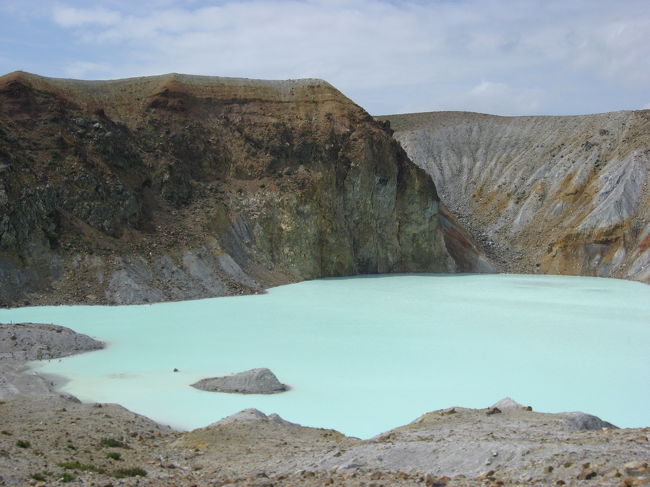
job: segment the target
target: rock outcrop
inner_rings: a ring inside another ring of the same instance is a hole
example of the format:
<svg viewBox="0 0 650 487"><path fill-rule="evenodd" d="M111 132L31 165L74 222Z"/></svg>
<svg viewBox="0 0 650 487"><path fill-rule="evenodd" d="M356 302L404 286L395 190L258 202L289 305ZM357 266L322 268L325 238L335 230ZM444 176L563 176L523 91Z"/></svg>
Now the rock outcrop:
<svg viewBox="0 0 650 487"><path fill-rule="evenodd" d="M650 194L648 187L650 168L650 110L578 116L550 117L504 117L462 112L439 112L378 117L382 122L389 121L394 133L413 161L432 175L442 201L480 243L479 250L484 251L498 270L511 272L568 274L623 278L650 282Z"/></svg>
<svg viewBox="0 0 650 487"><path fill-rule="evenodd" d="M23 396L50 396L57 397L61 396L69 397L65 394L60 394L53 392L52 383L42 376L29 372L25 361L40 360L62 357L84 352L102 349L104 344L86 335L78 333L66 327L48 324L23 323L11 324L0 324L0 400Z"/></svg>
<svg viewBox="0 0 650 487"><path fill-rule="evenodd" d="M208 378L203 379L191 385L191 386L204 391L246 394L274 394L287 391L288 387L280 382L272 371L267 368L256 368L227 376Z"/></svg>
<svg viewBox="0 0 650 487"><path fill-rule="evenodd" d="M10 360L15 361L21 361L42 360L63 357L87 351L98 350L104 348L104 344L86 335L78 333L66 327L56 325L31 323L5 324L0 324L0 361Z"/></svg>
<svg viewBox="0 0 650 487"><path fill-rule="evenodd" d="M282 417L275 413L267 415L255 408L250 408L238 412L232 415L225 417L209 426L206 428L212 428L238 422L267 422L287 426L299 426L301 425L284 420Z"/></svg>
<svg viewBox="0 0 650 487"><path fill-rule="evenodd" d="M46 78L18 71L0 78L0 304L104 303L123 304L258 292L264 287L318 277L390 272L446 272L457 268L446 250L438 223L438 197L430 176L413 164L383 126L329 84L319 80L267 81L176 75L108 81L80 81Z"/></svg>

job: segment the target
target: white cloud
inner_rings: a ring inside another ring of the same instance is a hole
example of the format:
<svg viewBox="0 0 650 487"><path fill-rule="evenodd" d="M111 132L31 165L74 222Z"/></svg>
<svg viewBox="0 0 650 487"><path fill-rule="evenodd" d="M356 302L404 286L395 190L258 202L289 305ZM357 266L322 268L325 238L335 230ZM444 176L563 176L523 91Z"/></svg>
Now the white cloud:
<svg viewBox="0 0 650 487"><path fill-rule="evenodd" d="M67 0L52 9L51 20L75 37L78 47L110 53L99 57L87 56L68 61L66 72L86 76L131 76L167 72L267 78L323 77L363 104L365 98L377 104L376 111L427 110L447 105L469 110L493 111L502 106L510 113L530 113L550 110L551 90L570 98L564 106L574 103L580 90L602 84L620 86L620 91L640 90L650 82L650 41L650 11L645 0L621 0L615 3L603 0L533 0L526 2L495 0L422 1L416 0L223 0L217 3L195 0L106 1L100 4L89 1Z"/></svg>
<svg viewBox="0 0 650 487"><path fill-rule="evenodd" d="M96 26L110 26L118 24L123 19L119 12L99 7L97 8L82 8L64 7L60 6L53 9L53 20L62 27L77 27L90 24Z"/></svg>
<svg viewBox="0 0 650 487"><path fill-rule="evenodd" d="M76 61L68 64L65 68L65 75L72 78L86 78L90 77L94 78L99 77L109 77L112 73L113 69L110 65L102 63L97 63L80 61Z"/></svg>
<svg viewBox="0 0 650 487"><path fill-rule="evenodd" d="M516 89L504 83L498 82L483 81L464 93L453 95L446 99L436 102L432 110L466 110L466 107L472 107L472 111L495 114L510 115L528 113L536 113L542 105L544 94L542 90L536 89Z"/></svg>
<svg viewBox="0 0 650 487"><path fill-rule="evenodd" d="M646 104L641 108L645 110L650 110L650 102Z"/></svg>

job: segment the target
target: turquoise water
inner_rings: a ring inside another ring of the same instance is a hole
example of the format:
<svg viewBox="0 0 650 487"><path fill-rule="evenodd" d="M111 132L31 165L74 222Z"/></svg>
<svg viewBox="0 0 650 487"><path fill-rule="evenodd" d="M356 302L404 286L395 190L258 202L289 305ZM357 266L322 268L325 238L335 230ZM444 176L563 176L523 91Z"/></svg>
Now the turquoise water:
<svg viewBox="0 0 650 487"><path fill-rule="evenodd" d="M408 422L428 411L453 406L486 407L507 395L540 411L582 410L624 427L650 426L650 286L622 280L577 277L502 275L400 275L317 280L270 289L268 294L149 305L112 307L92 306L37 307L0 311L0 322L40 322L61 324L109 343L105 350L36 364L37 370L69 377L64 390L86 401L114 402L175 428L188 429L203 426L245 408L254 407L304 425L332 428L363 439ZM223 394L198 391L188 385L199 379L257 367L267 367L292 388L288 393L269 396Z"/></svg>

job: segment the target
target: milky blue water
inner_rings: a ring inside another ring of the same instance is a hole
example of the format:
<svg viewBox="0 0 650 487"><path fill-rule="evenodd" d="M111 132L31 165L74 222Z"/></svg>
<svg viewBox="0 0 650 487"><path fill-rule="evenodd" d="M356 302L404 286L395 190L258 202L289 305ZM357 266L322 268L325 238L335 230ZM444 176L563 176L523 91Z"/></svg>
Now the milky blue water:
<svg viewBox="0 0 650 487"><path fill-rule="evenodd" d="M62 306L0 310L0 322L42 322L63 325L109 343L105 350L36 364L38 371L68 376L64 390L85 401L114 402L176 428L189 429L203 426L245 408L254 407L304 425L333 428L353 436L368 437L411 421L426 411L453 406L486 407L507 395L540 411L584 410L623 427L650 426L650 286L622 280L576 277L504 275L399 275L317 280L269 289L268 294L135 306ZM189 386L201 378L228 374L257 367L269 367L292 390L279 395L243 395L203 392Z"/></svg>

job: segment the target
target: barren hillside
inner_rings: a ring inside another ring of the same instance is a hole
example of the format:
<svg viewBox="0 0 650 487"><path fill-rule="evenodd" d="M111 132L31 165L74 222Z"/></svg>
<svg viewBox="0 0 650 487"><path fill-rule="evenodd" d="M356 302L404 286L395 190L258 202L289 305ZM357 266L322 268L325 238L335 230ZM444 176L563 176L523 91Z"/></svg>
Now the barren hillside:
<svg viewBox="0 0 650 487"><path fill-rule="evenodd" d="M504 117L462 112L440 112L376 117L389 122L396 136L413 161L432 175L441 199L481 243L501 271L588 275L650 281L650 194L648 190L648 177L650 170L650 110L579 116L549 117Z"/></svg>

